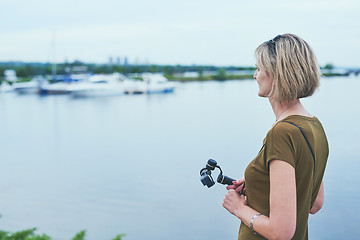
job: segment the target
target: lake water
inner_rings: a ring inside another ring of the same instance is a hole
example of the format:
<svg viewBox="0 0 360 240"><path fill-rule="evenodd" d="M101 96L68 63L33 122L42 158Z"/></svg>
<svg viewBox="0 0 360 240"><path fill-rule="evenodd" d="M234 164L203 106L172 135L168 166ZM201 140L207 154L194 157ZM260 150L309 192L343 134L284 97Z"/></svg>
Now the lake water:
<svg viewBox="0 0 360 240"><path fill-rule="evenodd" d="M45 233L56 239L70 239L82 229L87 230L87 240L110 239L121 233L126 233L124 240L197 240L236 239L240 222L221 206L226 191L223 185L217 184L208 190L199 182L199 171L210 157L216 159L226 175L236 178L243 176L244 169L257 153L268 130L275 119L268 101L257 96L257 83L251 80L218 82L196 82L180 84L173 94L161 95L134 95L105 98L92 98L74 99L68 96L55 96L19 95L12 93L0 95L0 215L0 229L14 231L37 227L37 233ZM303 100L304 106L321 120L326 130L330 146L330 155L324 181L325 185L325 205L319 213L309 217L309 239L358 239L360 215L360 180L358 176L360 161L360 120L359 101L360 78L323 78L321 88L314 96Z"/></svg>

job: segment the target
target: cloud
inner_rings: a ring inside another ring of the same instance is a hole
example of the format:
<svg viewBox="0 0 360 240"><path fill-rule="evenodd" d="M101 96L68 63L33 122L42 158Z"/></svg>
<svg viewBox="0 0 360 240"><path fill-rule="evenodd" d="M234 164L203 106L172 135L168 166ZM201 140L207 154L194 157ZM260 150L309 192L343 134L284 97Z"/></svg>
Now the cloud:
<svg viewBox="0 0 360 240"><path fill-rule="evenodd" d="M286 1L282 0L266 1L262 0L246 1L229 0L224 2L199 0L195 1L186 0L179 2L160 0L149 1L141 0L128 1L114 0L101 1L65 0L59 4L54 1L37 0L31 1L20 0L16 1L4 0L0 12L0 29L2 33L0 41L0 60L24 60L37 59L42 61L52 57L52 35L55 28L56 59L81 59L85 61L106 61L109 55L147 58L151 61L173 64L178 63L190 64L195 62L201 64L253 64L253 50L258 44L280 33L295 33L307 40L319 55L320 60L337 64L350 64L358 60L352 56L344 57L344 53L360 54L356 41L360 36L358 31L360 27L359 2L354 0L319 0L315 1L305 0Z"/></svg>

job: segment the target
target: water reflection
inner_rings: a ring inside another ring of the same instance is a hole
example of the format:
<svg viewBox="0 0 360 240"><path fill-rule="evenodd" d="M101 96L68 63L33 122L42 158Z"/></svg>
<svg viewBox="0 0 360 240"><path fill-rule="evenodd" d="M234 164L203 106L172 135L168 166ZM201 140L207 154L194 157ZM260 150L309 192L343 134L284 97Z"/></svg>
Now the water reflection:
<svg viewBox="0 0 360 240"><path fill-rule="evenodd" d="M69 239L82 229L87 229L87 239L111 239L119 233L126 233L127 240L157 239L236 239L239 222L222 208L221 203L226 190L219 184L210 189L204 188L199 180L199 172L208 158L217 159L228 176L240 177L249 161L254 157L261 145L262 140L274 119L269 103L257 97L257 86L255 81L228 81L224 82L197 82L182 84L170 95L147 95L100 98L75 99L64 96L39 97L35 95L20 95L12 94L0 95L0 124L2 128L0 136L1 156L0 184L1 228L12 231L35 227L56 239ZM310 218L310 239L350 239L360 233L356 226L359 220L360 211L356 204L359 195L357 169L359 134L360 113L347 107L351 103L357 106L360 101L356 98L360 83L359 78L335 78L323 80L320 90L312 97L304 100L304 105L322 121L328 135L331 153L325 176L325 190L326 198L324 208L320 213ZM338 222L333 219L348 219L346 223Z"/></svg>

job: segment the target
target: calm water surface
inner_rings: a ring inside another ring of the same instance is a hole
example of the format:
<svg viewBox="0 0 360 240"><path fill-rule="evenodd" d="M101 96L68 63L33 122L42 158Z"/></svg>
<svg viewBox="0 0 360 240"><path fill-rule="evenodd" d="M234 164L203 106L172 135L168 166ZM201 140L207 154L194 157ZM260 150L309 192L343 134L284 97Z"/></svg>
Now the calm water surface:
<svg viewBox="0 0 360 240"><path fill-rule="evenodd" d="M111 239L120 233L126 233L125 240L167 240L236 239L240 221L223 209L221 204L226 191L219 183L210 189L203 187L199 180L199 171L210 157L216 159L226 174L234 178L241 177L247 164L255 157L267 132L275 120L268 100L257 97L257 83L250 81L198 82L181 84L174 94L162 95L75 99L68 96L48 96L5 94L0 95L0 215L0 229L14 231L37 227L39 234L43 232L59 240L71 239L80 230L87 229L87 240ZM359 235L360 208L358 202L360 198L360 180L358 176L360 160L360 117L358 92L360 88L360 78L332 78L323 80L321 88L312 98L302 100L305 106L321 120L327 133L331 151L325 176L325 207L317 214L310 217L310 239L357 239Z"/></svg>

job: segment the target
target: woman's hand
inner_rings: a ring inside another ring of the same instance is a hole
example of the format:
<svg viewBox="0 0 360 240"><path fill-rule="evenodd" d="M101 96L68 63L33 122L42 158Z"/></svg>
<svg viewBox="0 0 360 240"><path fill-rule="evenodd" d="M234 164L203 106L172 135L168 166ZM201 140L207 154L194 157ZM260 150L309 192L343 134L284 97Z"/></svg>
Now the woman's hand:
<svg viewBox="0 0 360 240"><path fill-rule="evenodd" d="M239 217L239 213L243 207L247 205L244 195L241 195L233 189L230 189L226 195L224 200L223 203L223 207L226 209L231 213L236 216Z"/></svg>
<svg viewBox="0 0 360 240"><path fill-rule="evenodd" d="M237 180L238 181L233 181L233 185L229 185L225 188L228 190L233 189L238 193L241 193L242 190L244 192L242 192L245 196L245 185L244 187L245 182L245 178L243 177Z"/></svg>

